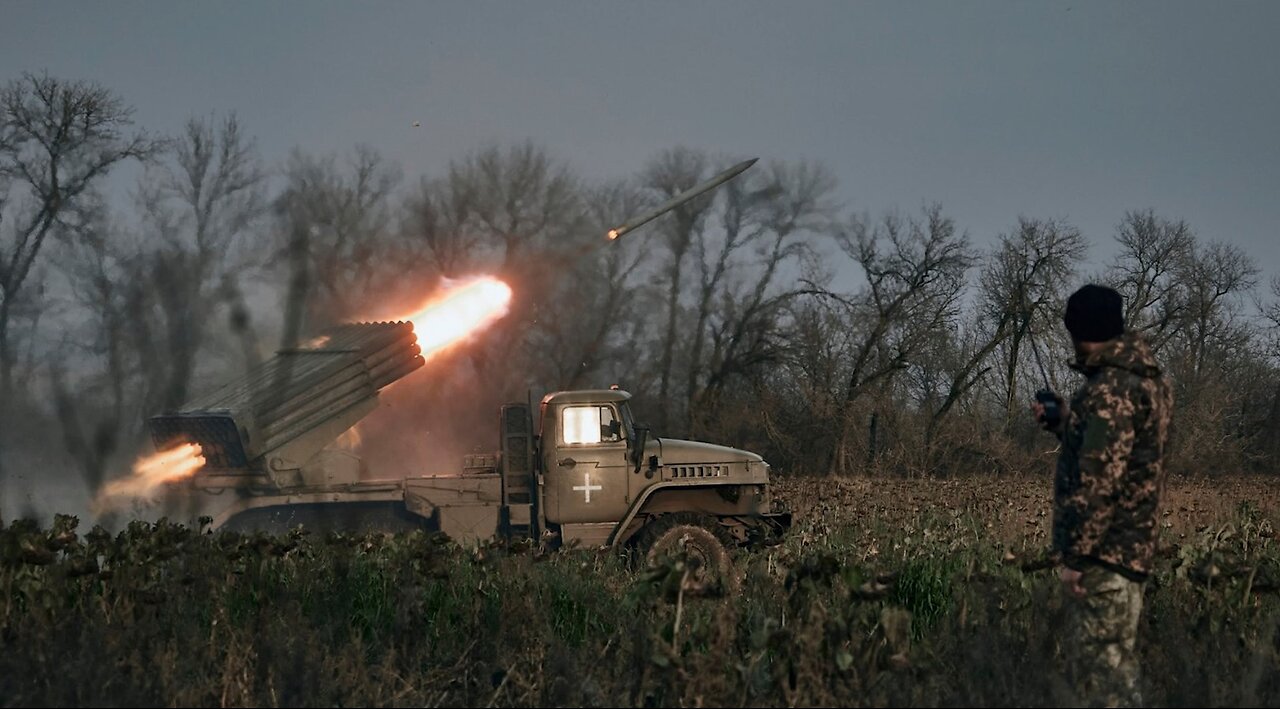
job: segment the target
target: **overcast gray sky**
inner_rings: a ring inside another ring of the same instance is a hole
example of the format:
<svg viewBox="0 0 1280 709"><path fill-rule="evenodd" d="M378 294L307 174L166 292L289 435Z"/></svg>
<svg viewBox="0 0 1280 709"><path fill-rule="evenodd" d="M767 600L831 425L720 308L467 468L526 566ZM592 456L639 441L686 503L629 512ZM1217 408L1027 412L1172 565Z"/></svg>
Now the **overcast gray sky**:
<svg viewBox="0 0 1280 709"><path fill-rule="evenodd" d="M271 162L295 146L322 153L368 142L401 164L408 175L441 171L447 160L485 143L534 139L593 177L629 175L659 150L679 144L745 157L821 159L840 179L840 197L848 206L875 212L936 201L981 243L1013 226L1017 215L1067 217L1098 245L1108 241L1125 209L1152 207L1163 215L1186 219L1202 237L1239 243L1272 273L1280 255L1280 42L1280 3L1082 2L652 2L256 2L252 3L8 2L0 16L0 81L30 70L101 81L136 106L139 124L172 133L193 113L236 110Z"/></svg>

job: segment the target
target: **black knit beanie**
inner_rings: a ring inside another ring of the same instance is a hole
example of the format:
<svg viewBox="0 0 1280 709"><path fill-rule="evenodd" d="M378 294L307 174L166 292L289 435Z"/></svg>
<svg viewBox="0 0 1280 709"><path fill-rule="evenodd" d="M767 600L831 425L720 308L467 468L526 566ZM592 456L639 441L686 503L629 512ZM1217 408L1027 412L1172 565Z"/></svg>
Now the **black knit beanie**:
<svg viewBox="0 0 1280 709"><path fill-rule="evenodd" d="M1123 302L1121 295L1112 288L1090 284L1082 287L1068 298L1063 323L1074 339L1084 342L1104 342L1120 336L1124 333Z"/></svg>

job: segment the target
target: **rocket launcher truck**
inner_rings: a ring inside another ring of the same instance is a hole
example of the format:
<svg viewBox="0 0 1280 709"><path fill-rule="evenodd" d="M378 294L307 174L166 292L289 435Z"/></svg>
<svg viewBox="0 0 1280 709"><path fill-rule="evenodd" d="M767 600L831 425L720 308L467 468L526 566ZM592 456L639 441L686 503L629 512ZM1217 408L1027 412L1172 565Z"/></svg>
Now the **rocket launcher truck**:
<svg viewBox="0 0 1280 709"><path fill-rule="evenodd" d="M330 444L378 406L378 391L424 365L411 322L372 322L341 325L295 348L284 350L246 375L187 405L180 411L150 418L150 430L158 450L183 442L200 444L206 465L185 483L192 493L220 506L211 526L234 528L361 525L376 528L437 530L464 544L499 537L591 546L640 547L651 554L677 546L698 553L706 564L721 564L725 546L775 538L790 525L790 517L771 498L769 465L757 454L734 448L654 436L632 416L629 393L616 389L555 392L544 397L535 412L528 403L509 403L499 410L496 453L467 456L458 473L387 480L364 479L360 458Z"/></svg>

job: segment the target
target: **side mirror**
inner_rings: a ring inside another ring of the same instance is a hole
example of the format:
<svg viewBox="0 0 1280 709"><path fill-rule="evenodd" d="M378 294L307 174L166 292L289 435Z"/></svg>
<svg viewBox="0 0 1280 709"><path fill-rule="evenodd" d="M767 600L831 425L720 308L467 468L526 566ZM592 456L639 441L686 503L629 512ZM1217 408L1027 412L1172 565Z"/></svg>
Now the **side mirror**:
<svg viewBox="0 0 1280 709"><path fill-rule="evenodd" d="M639 474L644 461L644 452L649 433L649 426L636 425L636 438L631 454L632 461L634 465L634 473Z"/></svg>

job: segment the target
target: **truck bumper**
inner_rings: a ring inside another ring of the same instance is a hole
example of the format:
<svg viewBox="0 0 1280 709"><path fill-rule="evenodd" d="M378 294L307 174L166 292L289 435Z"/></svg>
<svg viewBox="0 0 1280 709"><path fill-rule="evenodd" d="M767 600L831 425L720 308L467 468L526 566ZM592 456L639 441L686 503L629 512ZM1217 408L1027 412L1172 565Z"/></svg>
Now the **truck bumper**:
<svg viewBox="0 0 1280 709"><path fill-rule="evenodd" d="M789 529L792 523L792 513L784 511L782 512L774 512L761 515L762 518L771 526L777 529L782 533Z"/></svg>
<svg viewBox="0 0 1280 709"><path fill-rule="evenodd" d="M775 546L782 543L785 534L789 529L792 523L792 516L790 512L782 511L759 514L755 519L756 523L752 528L748 546Z"/></svg>

